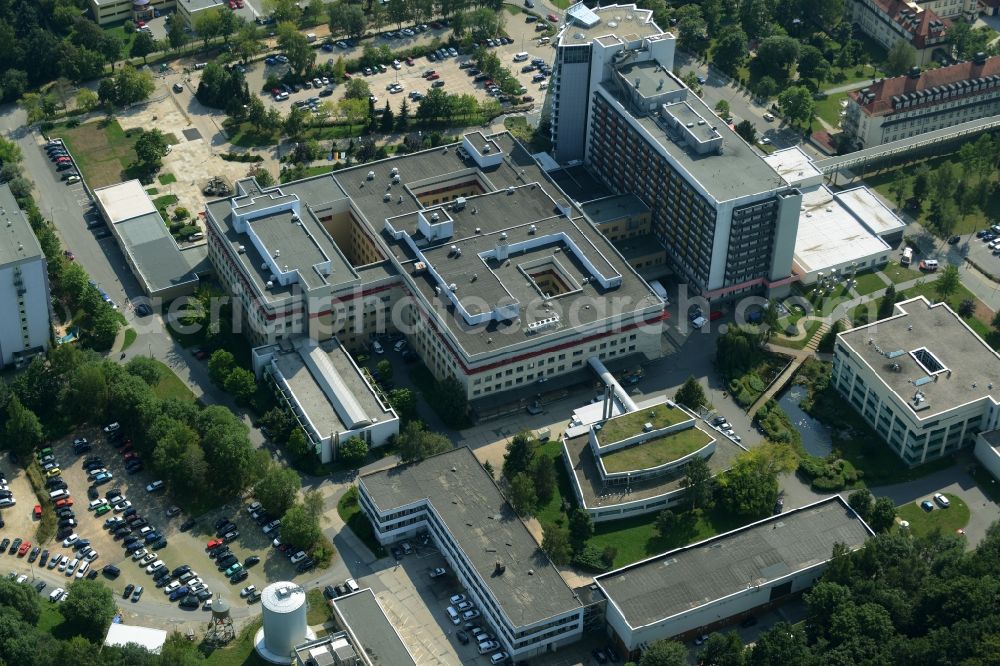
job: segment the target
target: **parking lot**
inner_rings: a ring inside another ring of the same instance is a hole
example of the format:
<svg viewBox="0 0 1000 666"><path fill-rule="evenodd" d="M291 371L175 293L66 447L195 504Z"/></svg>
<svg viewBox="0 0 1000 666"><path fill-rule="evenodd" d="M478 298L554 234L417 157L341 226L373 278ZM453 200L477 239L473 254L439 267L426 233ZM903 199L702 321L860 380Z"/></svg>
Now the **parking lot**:
<svg viewBox="0 0 1000 666"><path fill-rule="evenodd" d="M297 573L286 557L270 546L272 535L266 537L241 506L218 509L201 517L189 531L181 531L180 526L188 517L182 513L168 519L166 510L171 504L171 498L162 492L146 492L146 486L154 480L148 469L130 474L126 472L120 451L107 442L100 429L94 428L80 431L51 445L71 497L77 525L71 528L82 539L86 539L99 555L90 567L99 569L111 563L120 569L121 575L112 581L101 577L119 596L127 585L142 585L145 591L137 604L127 603L126 609L150 611L158 615L170 614L171 603L141 566L125 553L121 542L104 528L105 520L123 513L112 510L99 517L89 510L88 488L92 483L83 465L85 458L99 456L114 478L98 487L99 498L117 487L143 519L169 540L167 545L155 553L170 570L187 563L202 578L212 592L224 594L232 603L243 604L238 592L245 586L254 584L259 591L270 581L315 575ZM208 555L205 548L207 541L215 537L215 522L224 516L236 523L241 534L228 546L241 563L253 554L261 558L260 564L248 568L249 578L232 585ZM18 504L4 512L6 524L3 536L34 541L36 525L32 517L32 508L37 501L25 474L21 473L8 479ZM10 557L9 568L64 586L71 581L55 570L43 569L25 558ZM62 546L62 538L43 544L34 544L50 550L52 556L60 555L73 556L73 548ZM74 437L87 437L93 450L76 455L71 444Z"/></svg>
<svg viewBox="0 0 1000 666"><path fill-rule="evenodd" d="M453 95L470 94L482 101L491 99L482 82L477 82L459 67L460 63L473 60L471 53L460 53L459 57L451 57L433 62L426 57L415 58L410 66L402 59L398 70L386 63L386 72L375 72L367 77L363 72L349 72L352 77L361 76L369 85L373 94L377 97L376 105L381 108L387 99L399 98L389 103L395 110L413 90L426 94L434 83L423 78L425 71L434 70L439 74L444 90ZM490 48L527 90L523 94L534 98L535 104L540 104L544 97L544 82L533 82L532 78L537 72L521 72L522 67L538 57L553 65L554 53L550 44L539 45L534 28L535 23L525 24L523 14L508 16L507 29L513 43ZM250 89L260 91L265 104L284 111L297 101L317 97L322 102L335 103L344 97L345 85L338 85L330 96L319 98L319 92L313 88L304 88L290 94L287 99L276 101L268 90L263 90L265 80L271 75L282 76L287 72L288 64L256 62L248 67L247 78ZM435 37L443 41L450 36L450 29L442 28L399 39L386 40L383 36L373 40L375 45L386 45L394 51L400 51L417 43L428 43ZM340 57L349 60L362 56L362 46L344 49L336 48L331 52L318 50L316 65L335 61ZM520 52L526 52L530 55L526 62L513 62L513 55ZM403 85L400 93L388 93L389 86L396 83Z"/></svg>
<svg viewBox="0 0 1000 666"><path fill-rule="evenodd" d="M37 501L26 472L19 467L10 462L8 455L4 454L0 459L3 464L0 475L7 480L7 485L16 504L1 511L4 524L2 531L2 537L29 539L34 542L35 532L39 522L33 518L32 510Z"/></svg>
<svg viewBox="0 0 1000 666"><path fill-rule="evenodd" d="M469 632L469 644L463 644L456 633L465 625L454 626L446 613L451 595L466 593L434 545L420 546L415 545L416 552L402 557L397 563L376 573L373 580L364 581L372 588L389 618L418 664L490 664L490 655L479 656L477 645ZM470 621L493 635L497 633L480 617ZM433 579L428 575L435 567L444 567L449 570L446 575Z"/></svg>

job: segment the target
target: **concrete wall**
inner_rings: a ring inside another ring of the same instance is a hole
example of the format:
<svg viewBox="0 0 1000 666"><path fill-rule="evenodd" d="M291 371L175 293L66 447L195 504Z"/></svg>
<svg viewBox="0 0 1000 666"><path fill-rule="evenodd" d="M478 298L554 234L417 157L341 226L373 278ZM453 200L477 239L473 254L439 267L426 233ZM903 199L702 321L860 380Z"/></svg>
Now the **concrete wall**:
<svg viewBox="0 0 1000 666"><path fill-rule="evenodd" d="M994 478L1000 480L1000 450L990 445L984 436L981 433L977 438L974 450L974 454L977 460L992 474Z"/></svg>
<svg viewBox="0 0 1000 666"><path fill-rule="evenodd" d="M0 311L3 315L0 319L0 352L3 366L14 362L14 353L37 347L48 348L51 335L49 286L45 261L40 257L0 267ZM18 296L18 289L15 285L15 269L20 269L20 278L24 291L22 296ZM20 314L23 305L24 315Z"/></svg>
<svg viewBox="0 0 1000 666"><path fill-rule="evenodd" d="M609 628L629 652L636 650L642 644L683 635L721 623L726 619L742 615L771 602L771 589L790 580L792 584L790 594L795 594L811 587L828 565L824 562L813 567L758 587L750 587L723 598L692 609L686 612L637 628L630 627L613 600L609 600L606 617Z"/></svg>

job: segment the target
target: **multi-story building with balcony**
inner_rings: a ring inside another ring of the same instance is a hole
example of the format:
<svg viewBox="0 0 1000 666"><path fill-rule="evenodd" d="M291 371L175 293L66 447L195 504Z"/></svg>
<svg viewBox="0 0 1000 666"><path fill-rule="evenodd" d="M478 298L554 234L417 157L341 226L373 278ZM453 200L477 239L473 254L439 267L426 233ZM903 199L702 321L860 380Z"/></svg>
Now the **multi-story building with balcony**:
<svg viewBox="0 0 1000 666"><path fill-rule="evenodd" d="M972 22L974 21L978 13L978 0L915 0L919 7L933 11L940 18L953 20L957 19Z"/></svg>
<svg viewBox="0 0 1000 666"><path fill-rule="evenodd" d="M888 50L901 40L914 48L916 64L920 67L931 62L935 50L946 46L947 37L950 21L938 15L932 5L950 0L940 0L920 3L913 0L846 0L845 5L845 19L851 21L864 33Z"/></svg>
<svg viewBox="0 0 1000 666"><path fill-rule="evenodd" d="M551 83L553 148L556 159L565 164L583 163L616 194L630 193L640 198L651 210L653 235L664 248L670 264L694 292L716 300L760 291L780 295L789 287L801 196L773 168L673 74L675 37L658 29L649 12L630 5L612 5L590 10L582 2L568 9L565 24L557 37L555 69Z"/></svg>
<svg viewBox="0 0 1000 666"><path fill-rule="evenodd" d="M427 533L446 561L470 601L482 613L477 622L487 622L503 649L516 661L553 650L580 639L583 629L584 608L576 594L570 589L503 496L494 481L468 447L462 447L413 463L364 475L358 480L359 504L373 525L376 538L383 546Z"/></svg>
<svg viewBox="0 0 1000 666"><path fill-rule="evenodd" d="M35 355L45 353L49 346L51 337L51 303L46 260L39 243L28 221L19 207L8 185L0 185L0 234L4 235L0 247L0 311L5 315L0 322L0 366L26 363Z"/></svg>
<svg viewBox="0 0 1000 666"><path fill-rule="evenodd" d="M910 467L953 454L961 448L972 446L979 433L996 429L1000 424L1000 357L945 303L932 305L922 296L896 304L892 317L840 333L835 344L832 384L902 459Z"/></svg>
<svg viewBox="0 0 1000 666"><path fill-rule="evenodd" d="M880 80L867 87L849 93L846 114L842 121L842 127L858 148L867 148L1000 113L1000 56L989 57L979 52L972 60L921 72L917 67L907 75Z"/></svg>

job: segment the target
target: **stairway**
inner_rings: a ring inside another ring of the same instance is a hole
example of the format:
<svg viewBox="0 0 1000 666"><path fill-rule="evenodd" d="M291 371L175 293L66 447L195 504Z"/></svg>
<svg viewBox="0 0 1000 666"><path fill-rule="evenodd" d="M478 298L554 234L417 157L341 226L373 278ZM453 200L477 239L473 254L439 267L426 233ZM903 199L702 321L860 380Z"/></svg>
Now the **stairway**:
<svg viewBox="0 0 1000 666"><path fill-rule="evenodd" d="M819 344L823 337L831 328L831 323L824 321L807 343L804 349L808 351L815 352L817 349Z"/></svg>

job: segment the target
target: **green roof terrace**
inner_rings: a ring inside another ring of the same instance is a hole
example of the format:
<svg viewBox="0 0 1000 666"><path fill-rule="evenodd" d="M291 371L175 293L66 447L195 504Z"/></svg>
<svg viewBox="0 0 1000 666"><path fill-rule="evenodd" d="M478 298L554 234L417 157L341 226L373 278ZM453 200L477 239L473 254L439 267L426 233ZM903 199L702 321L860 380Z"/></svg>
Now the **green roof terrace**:
<svg viewBox="0 0 1000 666"><path fill-rule="evenodd" d="M682 458L706 446L712 441L712 437L695 426L664 435L611 452L601 457L601 462L607 472L612 474L654 468L661 466ZM676 408L669 412L677 412Z"/></svg>
<svg viewBox="0 0 1000 666"><path fill-rule="evenodd" d="M605 421L596 435L598 444L603 447L643 433L647 423L652 425L651 430L658 430L679 424L685 421L694 420L691 415L678 406L671 406L665 403L656 406L644 408L631 413L622 415Z"/></svg>

